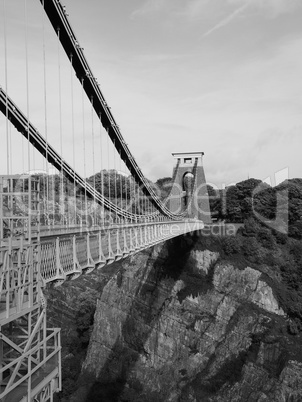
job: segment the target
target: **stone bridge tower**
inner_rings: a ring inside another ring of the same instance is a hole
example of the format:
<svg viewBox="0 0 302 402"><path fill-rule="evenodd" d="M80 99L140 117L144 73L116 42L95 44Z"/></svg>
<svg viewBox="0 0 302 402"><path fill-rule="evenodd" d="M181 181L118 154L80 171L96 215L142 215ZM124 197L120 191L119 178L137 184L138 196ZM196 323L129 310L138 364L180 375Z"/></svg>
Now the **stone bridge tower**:
<svg viewBox="0 0 302 402"><path fill-rule="evenodd" d="M191 152L189 153L174 153L171 155L175 158L176 162L173 172L173 187L172 187L168 202L168 207L172 212L177 213L187 210L187 217L192 218L196 218L208 224L212 222L211 218L208 193L207 191L206 182L202 160L204 153L202 152Z"/></svg>

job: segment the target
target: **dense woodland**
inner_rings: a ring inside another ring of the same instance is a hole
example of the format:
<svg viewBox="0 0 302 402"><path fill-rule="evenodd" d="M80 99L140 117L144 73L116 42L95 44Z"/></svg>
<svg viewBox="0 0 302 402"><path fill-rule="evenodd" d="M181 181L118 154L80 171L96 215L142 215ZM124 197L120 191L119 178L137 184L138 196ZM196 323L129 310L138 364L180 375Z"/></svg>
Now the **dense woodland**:
<svg viewBox="0 0 302 402"><path fill-rule="evenodd" d="M132 176L126 176L112 169L113 170L104 170L88 178L87 183L96 189L96 191L108 198L113 203L124 209L137 214L142 214L151 212L151 206L147 198L137 184ZM54 217L55 221L59 222L62 218L62 214L68 215L68 209L74 210L73 204L76 203L78 211L84 211L85 190L71 182L67 178L57 174L48 176L43 174L35 175L35 177L40 179L40 207L42 220L44 215L43 213L44 209L49 216L49 211ZM95 207L93 198L87 195L88 208L91 212ZM159 188L153 183L150 180L149 183L157 195L162 196Z"/></svg>
<svg viewBox="0 0 302 402"><path fill-rule="evenodd" d="M111 170L104 170L95 174L87 178L87 182L107 198L129 199L139 192L137 186L135 183L134 179L131 175L127 176L116 171L113 169ZM58 174L48 176L44 174L38 174L33 177L40 179L40 192L43 197L47 190L50 198L54 198L58 202L63 188L65 195L73 195L75 190L77 194L81 194L81 189L76 186L65 177L63 177L63 185L62 182L62 176ZM165 199L168 195L172 186L171 177L164 177L166 178L159 179L154 183L149 180L147 180L155 192L161 199Z"/></svg>
<svg viewBox="0 0 302 402"><path fill-rule="evenodd" d="M227 222L243 222L247 219L253 216L263 222L267 221L278 220L283 228L283 232L287 233L287 221L288 223L288 235L293 238L302 239L302 179L294 179L288 180L274 187L255 179L250 179L241 182L229 187L225 190L215 190L210 186L208 186L208 191L210 198L211 215L219 220L224 220Z"/></svg>

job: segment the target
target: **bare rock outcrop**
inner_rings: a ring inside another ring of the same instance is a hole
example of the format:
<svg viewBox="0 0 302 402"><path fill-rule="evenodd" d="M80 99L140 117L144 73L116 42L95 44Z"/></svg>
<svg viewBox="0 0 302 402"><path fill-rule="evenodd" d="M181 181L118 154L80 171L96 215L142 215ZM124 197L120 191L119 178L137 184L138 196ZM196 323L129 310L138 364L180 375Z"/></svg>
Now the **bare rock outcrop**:
<svg viewBox="0 0 302 402"><path fill-rule="evenodd" d="M94 319L94 325L86 358L83 365L79 388L69 401L75 402L90 401L172 402L239 401L302 401L302 364L295 360L294 343L286 331L286 317L271 288L257 269L247 266L240 270L236 264L221 260L217 251L203 247L199 238L188 239L178 238L127 259L122 263L120 271L106 284L98 301Z"/></svg>

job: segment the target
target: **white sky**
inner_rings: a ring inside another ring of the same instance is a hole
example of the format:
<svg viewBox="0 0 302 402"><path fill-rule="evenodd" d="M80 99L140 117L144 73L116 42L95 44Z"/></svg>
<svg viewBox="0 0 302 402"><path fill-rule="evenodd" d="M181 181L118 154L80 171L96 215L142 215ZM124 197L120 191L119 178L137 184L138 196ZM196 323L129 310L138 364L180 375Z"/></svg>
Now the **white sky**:
<svg viewBox="0 0 302 402"><path fill-rule="evenodd" d="M84 0L64 0L71 24L114 115L129 146L144 174L152 180L172 174L173 163L172 152L205 151L204 164L207 181L219 187L251 177L264 179L287 167L290 177L301 177L302 123L302 0ZM12 95L19 58L24 59L24 49L21 53L14 44L16 28L11 20L18 24L17 7L26 0L6 0L9 44L9 88ZM33 32L32 47L41 37L42 15L39 0L27 0L29 12L29 40L33 29L40 29L40 35ZM50 75L52 69L57 69L55 59L56 47L48 38L47 70ZM30 62L31 74L38 78L38 68L43 69L42 57L35 59L33 51ZM70 147L66 146L66 159L70 158ZM2 63L1 85L3 86L4 68ZM44 85L41 77L39 87ZM0 0L2 11L4 0Z"/></svg>

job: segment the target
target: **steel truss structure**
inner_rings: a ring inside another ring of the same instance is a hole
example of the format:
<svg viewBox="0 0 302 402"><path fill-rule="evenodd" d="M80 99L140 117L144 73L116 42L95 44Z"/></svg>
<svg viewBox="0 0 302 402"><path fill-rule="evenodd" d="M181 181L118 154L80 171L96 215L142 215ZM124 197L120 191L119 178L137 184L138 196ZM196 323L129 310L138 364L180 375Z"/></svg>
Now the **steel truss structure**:
<svg viewBox="0 0 302 402"><path fill-rule="evenodd" d="M44 283L40 271L40 261L41 247L38 230L32 230L38 227L38 183L31 177L2 176L0 180L0 226L1 230L0 251L0 398L1 402L34 401L52 401L54 392L61 389L61 358L60 329L47 329L46 318L46 304L42 290ZM23 207L27 209L27 213L19 216L18 211L22 202Z"/></svg>

